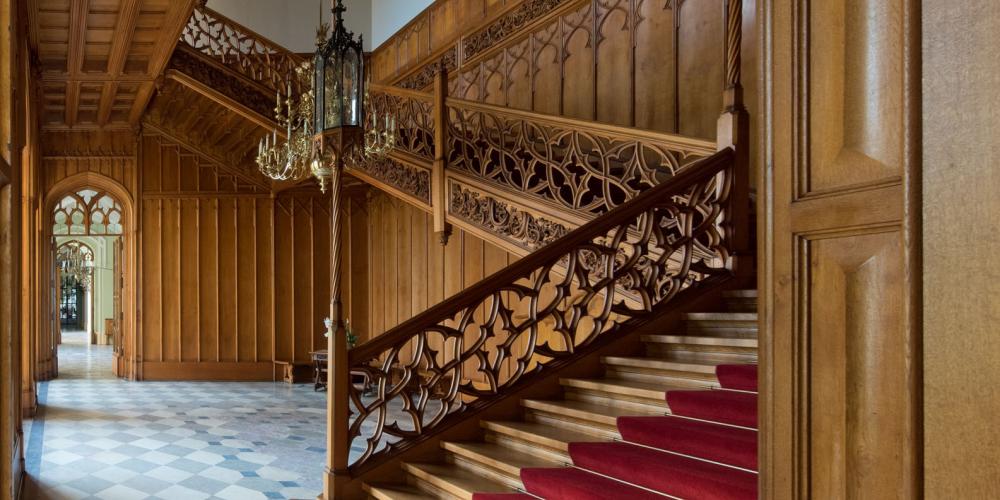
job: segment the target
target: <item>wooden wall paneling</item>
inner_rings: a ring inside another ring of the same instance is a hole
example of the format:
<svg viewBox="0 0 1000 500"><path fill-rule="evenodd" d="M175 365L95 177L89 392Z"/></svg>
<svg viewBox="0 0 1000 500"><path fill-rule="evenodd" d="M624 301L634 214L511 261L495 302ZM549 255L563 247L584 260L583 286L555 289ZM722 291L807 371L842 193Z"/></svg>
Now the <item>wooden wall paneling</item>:
<svg viewBox="0 0 1000 500"><path fill-rule="evenodd" d="M200 300L199 296L200 284L200 251L202 246L200 240L200 199L179 199L180 209L179 253L181 265L178 274L180 281L179 291L181 316L179 325L180 351L179 361L190 362L200 362Z"/></svg>
<svg viewBox="0 0 1000 500"><path fill-rule="evenodd" d="M351 217L347 221L350 227L350 236L346 241L345 247L350 258L350 265L346 271L350 273L351 315L351 324L359 342L363 342L372 336L371 324L369 313L370 288L371 284L368 277L374 269L369 258L369 214L364 192L351 197Z"/></svg>
<svg viewBox="0 0 1000 500"><path fill-rule="evenodd" d="M760 225L761 285L761 448L763 498L921 497L919 334L917 302L921 277L914 258L919 239L919 207L910 194L920 175L918 148L919 51L918 1L839 0L835 1L772 0L765 3L768 48L767 101L772 110L764 135L770 140L759 185L772 195L763 200Z"/></svg>
<svg viewBox="0 0 1000 500"><path fill-rule="evenodd" d="M173 199L163 200L161 212L162 249L160 255L161 260L162 306L162 333L161 344L162 360L170 362L180 361L179 357L181 340L180 333L180 236L179 219L180 205L179 200Z"/></svg>
<svg viewBox="0 0 1000 500"><path fill-rule="evenodd" d="M563 47L561 33L561 22L557 20L544 27L531 35L531 59L532 109L537 112L558 115L562 114Z"/></svg>
<svg viewBox="0 0 1000 500"><path fill-rule="evenodd" d="M595 120L596 83L593 77L596 64L595 55L596 40L594 7L592 3L588 3L561 18L562 58L562 106L561 115L584 120Z"/></svg>
<svg viewBox="0 0 1000 500"><path fill-rule="evenodd" d="M718 116L723 107L722 92L724 81L724 41L721 35L724 31L722 2L714 0L702 2L683 2L678 12L677 79L678 111L679 116L677 133L688 136L710 139L715 139Z"/></svg>
<svg viewBox="0 0 1000 500"><path fill-rule="evenodd" d="M634 79L634 126L639 128L669 132L676 132L677 98L676 19L677 6L680 2L662 2L650 0L641 0L636 3L636 10L633 16L635 23L633 34L635 42L634 51L634 66L631 71Z"/></svg>
<svg viewBox="0 0 1000 500"><path fill-rule="evenodd" d="M506 62L504 72L505 106L517 109L532 110L532 53L532 39L525 37L522 41L504 50Z"/></svg>
<svg viewBox="0 0 1000 500"><path fill-rule="evenodd" d="M238 224L236 204L238 200L233 198L220 198L218 202L219 256L219 323L220 327L218 353L220 362L238 362L239 322L238 282L240 278L237 266L238 262L237 229Z"/></svg>
<svg viewBox="0 0 1000 500"><path fill-rule="evenodd" d="M311 199L301 199L293 196L293 225L292 230L294 245L292 249L293 261L293 277L295 285L294 294L294 343L293 360L298 361L309 361L309 353L312 349L315 328L313 318L314 306L311 285L314 276L312 262L315 257L313 253L313 235L311 215Z"/></svg>
<svg viewBox="0 0 1000 500"><path fill-rule="evenodd" d="M220 283L219 276L218 201L215 199L199 200L199 236L198 240L199 302L199 362L218 362L220 325L219 308Z"/></svg>
<svg viewBox="0 0 1000 500"><path fill-rule="evenodd" d="M274 286L274 263L275 255L273 251L274 221L274 204L272 198L260 198L255 201L256 205L255 215L256 237L255 251L256 269L254 276L257 302L256 307L256 357L253 361L274 361Z"/></svg>
<svg viewBox="0 0 1000 500"><path fill-rule="evenodd" d="M633 0L610 0L606 2L595 2L595 77L596 81L595 94L596 119L601 122L627 126L631 126L634 122L635 93L634 88L634 26Z"/></svg>
<svg viewBox="0 0 1000 500"><path fill-rule="evenodd" d="M923 339L924 493L926 498L989 498L997 495L997 480L1000 475L1000 450L997 446L995 417L1000 411L1000 397L993 381L1000 378L1000 336L996 335L1000 308L1000 261L997 222L1000 218L1000 199L996 195L1000 158L996 135L1000 127L1000 98L995 87L1000 78L1000 62L994 53L996 35L1000 30L1000 2L977 0L958 3L921 3L923 46L922 62L923 172L922 195L924 284L923 309Z"/></svg>
<svg viewBox="0 0 1000 500"><path fill-rule="evenodd" d="M142 359L146 361L162 361L162 331L163 327L162 312L163 301L161 295L162 285L161 258L162 244L161 237L162 231L147 230L143 233L142 254L143 269L141 302L143 306L142 325L141 332L144 337ZM147 228L162 228L161 221L163 200L146 200L143 212L142 227Z"/></svg>
<svg viewBox="0 0 1000 500"><path fill-rule="evenodd" d="M274 244L275 324L275 360L292 361L294 353L294 291L293 260L292 253L294 246L292 230L292 212L291 199L287 197L279 197L275 200L274 219L275 235Z"/></svg>
<svg viewBox="0 0 1000 500"><path fill-rule="evenodd" d="M243 362L252 362L258 360L257 345L257 317L259 309L256 280L258 280L256 252L256 236L258 229L256 225L257 205L256 200L251 198L237 198L235 201L237 205L236 216L237 229L236 236L237 282L235 287L237 294L238 314L237 331L237 360Z"/></svg>

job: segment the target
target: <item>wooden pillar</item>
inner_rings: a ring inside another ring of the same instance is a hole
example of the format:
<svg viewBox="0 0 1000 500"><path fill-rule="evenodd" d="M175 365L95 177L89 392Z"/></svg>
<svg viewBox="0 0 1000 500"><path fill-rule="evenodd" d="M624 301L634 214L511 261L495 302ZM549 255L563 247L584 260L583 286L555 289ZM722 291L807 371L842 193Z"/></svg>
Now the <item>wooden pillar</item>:
<svg viewBox="0 0 1000 500"><path fill-rule="evenodd" d="M334 158L331 170L331 204L330 211L331 251L330 284L331 302L330 313L331 325L328 332L327 429L327 460L324 477L324 497L329 500L341 497L340 492L344 485L349 480L348 461L350 446L348 435L349 417L349 387L348 346L342 326L341 296L342 232L343 223L341 212L343 162L342 147L336 152L325 157Z"/></svg>
<svg viewBox="0 0 1000 500"><path fill-rule="evenodd" d="M732 262L736 272L745 276L753 272L755 258L752 254L751 236L749 230L750 201L749 196L749 117L743 101L743 91L741 80L742 10L742 0L727 0L725 7L725 62L724 109L718 121L717 136L717 149L733 148L735 153L735 164L732 190L730 197L730 215L727 219L729 225L728 230L735 256Z"/></svg>
<svg viewBox="0 0 1000 500"><path fill-rule="evenodd" d="M448 158L449 139L447 99L448 95L448 70L443 61L439 66L435 78L434 87L435 91L434 110L435 136L435 160L432 168L431 191L431 203L433 215L433 232L437 234L442 245L447 245L452 230L446 219L447 215L448 199L446 181L446 173Z"/></svg>

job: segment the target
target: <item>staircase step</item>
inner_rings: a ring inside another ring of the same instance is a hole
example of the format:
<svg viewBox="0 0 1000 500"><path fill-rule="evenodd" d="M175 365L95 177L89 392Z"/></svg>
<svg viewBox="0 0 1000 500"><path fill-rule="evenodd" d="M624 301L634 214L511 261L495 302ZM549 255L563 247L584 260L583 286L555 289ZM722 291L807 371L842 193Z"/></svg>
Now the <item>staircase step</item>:
<svg viewBox="0 0 1000 500"><path fill-rule="evenodd" d="M481 425L485 430L516 440L542 446L567 456L569 442L593 442L606 441L599 436L560 428L536 422L490 421L484 421Z"/></svg>
<svg viewBox="0 0 1000 500"><path fill-rule="evenodd" d="M672 414L751 428L757 428L757 394L725 390L715 390L693 391L681 390L679 391L669 391L666 398Z"/></svg>
<svg viewBox="0 0 1000 500"><path fill-rule="evenodd" d="M756 431L673 416L644 417L634 416L626 416L617 420L623 440L645 446L674 452L752 470L757 470L757 444L758 435Z"/></svg>
<svg viewBox="0 0 1000 500"><path fill-rule="evenodd" d="M665 344L683 346L694 346L710 348L727 348L736 350L751 349L755 352L758 346L758 339L748 338L742 338L738 337L734 338L707 336L669 335L645 335L640 338L644 343L651 344Z"/></svg>
<svg viewBox="0 0 1000 500"><path fill-rule="evenodd" d="M758 298L757 290L753 289L748 289L744 290L733 290L722 293L722 302L726 309L730 311L751 312L757 310Z"/></svg>
<svg viewBox="0 0 1000 500"><path fill-rule="evenodd" d="M686 360L682 361L678 360L644 357L603 357L602 362L606 365L617 368L626 368L637 369L649 372L664 372L688 375L701 379L715 381L716 363L705 361Z"/></svg>
<svg viewBox="0 0 1000 500"><path fill-rule="evenodd" d="M560 381L563 386L572 389L600 395L610 400L618 401L618 400L641 404L645 408L651 410L659 408L667 409L666 392L670 390L681 390L707 388L711 385L698 381L691 381L686 385L677 384L673 385L611 378L591 379L583 379L567 378Z"/></svg>
<svg viewBox="0 0 1000 500"><path fill-rule="evenodd" d="M516 490L504 484L473 474L453 464L403 463L402 466L405 471L417 480L425 482L435 488L461 499L471 499L476 492L490 493L516 493Z"/></svg>
<svg viewBox="0 0 1000 500"><path fill-rule="evenodd" d="M665 500L664 496L576 468L564 468L550 469L526 469L521 473L528 492L546 500L603 500L618 499L641 500Z"/></svg>
<svg viewBox="0 0 1000 500"><path fill-rule="evenodd" d="M730 365L719 365L716 370L718 380L721 386L728 389L757 392L758 388L758 368L756 364L748 364Z"/></svg>
<svg viewBox="0 0 1000 500"><path fill-rule="evenodd" d="M687 335L707 335L733 337L756 338L758 327L757 321L758 317L756 313L744 312L699 312L685 314L684 330Z"/></svg>
<svg viewBox="0 0 1000 500"><path fill-rule="evenodd" d="M644 411L621 407L616 405L591 403L582 401L566 400L523 400L521 405L533 411L549 413L605 426L616 427L618 417L639 415L646 416L663 415L666 411Z"/></svg>
<svg viewBox="0 0 1000 500"><path fill-rule="evenodd" d="M556 467L563 464L541 456L533 455L492 443L476 442L442 442L442 448L451 453L482 466L496 470L516 480L518 487L520 483L520 472L521 468L538 467Z"/></svg>
<svg viewBox="0 0 1000 500"><path fill-rule="evenodd" d="M676 497L721 500L732 500L755 499L757 492L757 474L626 443L575 443L569 448L575 466Z"/></svg>
<svg viewBox="0 0 1000 500"><path fill-rule="evenodd" d="M436 498L414 486L410 485L382 484L377 484L369 485L365 484L364 489L371 498L378 500L424 500Z"/></svg>

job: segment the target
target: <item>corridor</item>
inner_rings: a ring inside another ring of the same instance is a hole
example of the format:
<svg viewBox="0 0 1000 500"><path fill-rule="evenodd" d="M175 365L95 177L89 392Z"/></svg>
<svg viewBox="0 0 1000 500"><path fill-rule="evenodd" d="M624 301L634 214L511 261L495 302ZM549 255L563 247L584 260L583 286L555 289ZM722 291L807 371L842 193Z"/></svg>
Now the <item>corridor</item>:
<svg viewBox="0 0 1000 500"><path fill-rule="evenodd" d="M325 393L315 393L310 385L288 385L281 383L183 382L128 382L112 377L111 346L87 345L83 332L66 332L59 350L59 378L39 384L38 415L25 423L27 479L25 498L49 500L92 499L125 500L161 499L165 500L314 498L321 492L325 447Z"/></svg>

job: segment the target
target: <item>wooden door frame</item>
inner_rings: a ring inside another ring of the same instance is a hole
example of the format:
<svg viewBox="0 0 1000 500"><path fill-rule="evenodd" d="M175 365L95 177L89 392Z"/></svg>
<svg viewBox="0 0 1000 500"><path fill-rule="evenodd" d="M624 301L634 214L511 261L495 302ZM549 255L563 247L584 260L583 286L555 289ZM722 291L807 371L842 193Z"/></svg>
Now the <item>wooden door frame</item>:
<svg viewBox="0 0 1000 500"><path fill-rule="evenodd" d="M137 379L139 360L137 349L138 317L137 242L138 232L134 200L127 188L109 177L91 172L83 172L66 178L55 184L46 194L43 204L42 221L42 230L46 241L54 241L52 212L58 202L68 194L89 188L104 192L116 199L121 206L123 212L122 231L123 256L122 268L125 279L122 285L123 336L124 342L124 369L120 376L133 380ZM51 314L52 305L48 303L48 290L43 296L40 312L42 319ZM55 265L53 252L45 252L42 269L48 270Z"/></svg>

